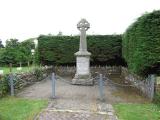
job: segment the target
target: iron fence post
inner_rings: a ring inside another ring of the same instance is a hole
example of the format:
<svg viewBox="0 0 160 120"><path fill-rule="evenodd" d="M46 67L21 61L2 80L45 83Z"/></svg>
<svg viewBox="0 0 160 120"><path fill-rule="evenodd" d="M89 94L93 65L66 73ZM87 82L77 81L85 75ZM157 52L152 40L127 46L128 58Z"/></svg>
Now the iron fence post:
<svg viewBox="0 0 160 120"><path fill-rule="evenodd" d="M103 86L104 88L103 82L103 78L102 74L100 74L99 83L99 88L100 100L103 101L104 99L104 89Z"/></svg>
<svg viewBox="0 0 160 120"><path fill-rule="evenodd" d="M14 96L14 87L13 76L11 72L9 79L10 83L10 91L11 89L10 93L11 91L11 96Z"/></svg>
<svg viewBox="0 0 160 120"><path fill-rule="evenodd" d="M150 99L153 100L154 94L154 87L155 89L154 84L156 80L155 79L155 75L153 74L151 74L150 78L151 82L150 80L151 84L151 86Z"/></svg>
<svg viewBox="0 0 160 120"><path fill-rule="evenodd" d="M53 72L51 77L52 83L52 98L55 98L55 74Z"/></svg>

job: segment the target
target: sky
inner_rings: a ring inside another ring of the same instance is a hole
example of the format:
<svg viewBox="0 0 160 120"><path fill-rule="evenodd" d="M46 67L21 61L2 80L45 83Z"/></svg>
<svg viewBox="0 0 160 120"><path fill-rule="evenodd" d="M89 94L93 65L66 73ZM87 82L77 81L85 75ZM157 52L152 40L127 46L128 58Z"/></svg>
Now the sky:
<svg viewBox="0 0 160 120"><path fill-rule="evenodd" d="M136 19L146 12L150 12L160 9L160 0L0 0L0 38L4 44L6 40L12 38L16 38L22 41L30 38L37 37L41 34L51 34L56 35L60 31L65 35L78 35L79 32L76 26L80 19L85 18L90 24L90 28L87 32L87 34L120 34L124 33L128 26L133 23Z"/></svg>

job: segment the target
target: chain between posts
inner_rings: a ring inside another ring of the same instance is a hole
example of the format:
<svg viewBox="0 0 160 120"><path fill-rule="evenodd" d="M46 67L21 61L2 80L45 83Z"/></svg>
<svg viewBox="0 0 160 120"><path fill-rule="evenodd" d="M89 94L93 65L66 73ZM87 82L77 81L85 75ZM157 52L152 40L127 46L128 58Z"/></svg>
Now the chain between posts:
<svg viewBox="0 0 160 120"><path fill-rule="evenodd" d="M128 84L122 84L114 82L107 77L105 76L103 76L104 85L112 84L123 87L135 87L135 86L140 84L144 82L145 82L145 80L138 82L134 82L134 85ZM100 79L99 75L95 76L97 77L94 77L94 82L99 79ZM101 73L97 73L99 74ZM109 83L106 83L107 82ZM95 84L96 84L96 83L95 82Z"/></svg>
<svg viewBox="0 0 160 120"><path fill-rule="evenodd" d="M15 94L15 90L17 87L16 86L18 82L22 82L25 83L27 82L22 79L18 77L17 76L16 74L12 73L10 73L7 79L8 79L8 85L10 86L10 90L11 96L14 96Z"/></svg>
<svg viewBox="0 0 160 120"><path fill-rule="evenodd" d="M135 87L135 86L140 84L144 82L145 80L138 82L134 82L134 85L121 84L119 83L114 82L111 80L107 78L107 82L108 81L112 84L117 85L123 87Z"/></svg>
<svg viewBox="0 0 160 120"><path fill-rule="evenodd" d="M71 84L71 82L66 80L61 77L57 75L56 74L56 78L64 82L64 83Z"/></svg>
<svg viewBox="0 0 160 120"><path fill-rule="evenodd" d="M15 94L15 90L14 89L16 88L14 88L17 82L16 79L15 75L11 72L9 75L9 76L8 80L9 78L9 83L11 96L14 96Z"/></svg>
<svg viewBox="0 0 160 120"><path fill-rule="evenodd" d="M134 85L128 84L122 84L114 82L107 77L106 76L102 76L103 80L103 85L106 85L111 84L123 87L135 87L135 86L140 84L144 82L145 80L138 82L134 82ZM97 85L98 85L98 80L100 79L99 75L100 73L96 73L99 74L97 75L91 79L93 79L94 80L94 84ZM66 80L61 77L57 75L56 76L57 78L62 81L68 84L71 84L71 82ZM107 82L109 83L106 83Z"/></svg>

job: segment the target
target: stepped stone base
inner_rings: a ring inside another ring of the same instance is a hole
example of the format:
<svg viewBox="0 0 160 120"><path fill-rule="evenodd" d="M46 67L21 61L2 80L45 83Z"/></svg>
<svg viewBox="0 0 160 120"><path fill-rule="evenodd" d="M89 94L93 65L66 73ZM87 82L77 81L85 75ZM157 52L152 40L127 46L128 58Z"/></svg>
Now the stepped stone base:
<svg viewBox="0 0 160 120"><path fill-rule="evenodd" d="M91 75L79 75L75 74L75 76L72 80L72 84L77 85L87 85L85 86L89 85L93 85L93 78L91 78Z"/></svg>
<svg viewBox="0 0 160 120"><path fill-rule="evenodd" d="M72 84L77 85L93 85L93 78L91 77L90 70L90 55L92 54L87 51L77 51L79 52L75 53L76 57L76 72L75 76L72 80Z"/></svg>

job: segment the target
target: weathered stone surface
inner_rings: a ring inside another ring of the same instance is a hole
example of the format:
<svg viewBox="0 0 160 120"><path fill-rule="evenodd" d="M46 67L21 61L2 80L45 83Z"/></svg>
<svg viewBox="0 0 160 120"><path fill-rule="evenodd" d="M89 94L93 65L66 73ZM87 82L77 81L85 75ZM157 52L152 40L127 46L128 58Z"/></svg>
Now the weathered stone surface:
<svg viewBox="0 0 160 120"><path fill-rule="evenodd" d="M90 73L90 71L89 66L90 68L89 61L89 57L77 57L77 60L76 65L77 63L76 67L77 65L77 70L76 70L79 75L89 75Z"/></svg>
<svg viewBox="0 0 160 120"><path fill-rule="evenodd" d="M78 31L79 29L81 33L80 38L79 52L80 51L87 51L87 47L86 36L86 32L90 27L90 25L86 19L81 19L77 25Z"/></svg>
<svg viewBox="0 0 160 120"><path fill-rule="evenodd" d="M55 111L49 110L51 111L47 110L49 111L45 111L39 116L40 117L36 119L39 120L111 120L107 118L107 115L103 115L97 114L93 112L71 112L65 111L67 112L63 111L65 112L57 111L53 110Z"/></svg>
<svg viewBox="0 0 160 120"><path fill-rule="evenodd" d="M86 33L87 30L89 29L90 25L85 19L82 19L77 25L78 31L79 29L81 33L80 38L80 42L79 51L75 53L76 57L77 57L76 60L76 72L75 76L72 81L72 84L83 85L93 85L93 79L91 78L90 67L90 57L91 53L87 51Z"/></svg>
<svg viewBox="0 0 160 120"><path fill-rule="evenodd" d="M78 75L76 74L74 78L73 80L72 78L72 84L83 85L93 85L93 78L91 78L91 75Z"/></svg>

